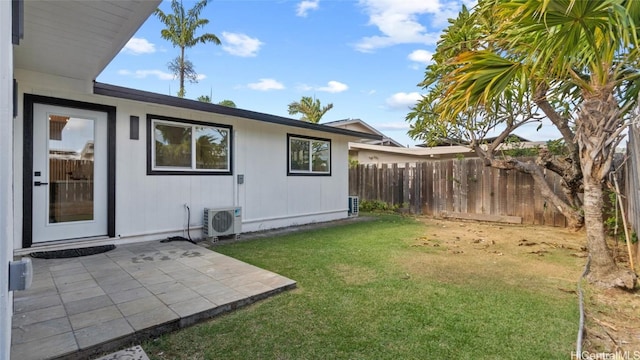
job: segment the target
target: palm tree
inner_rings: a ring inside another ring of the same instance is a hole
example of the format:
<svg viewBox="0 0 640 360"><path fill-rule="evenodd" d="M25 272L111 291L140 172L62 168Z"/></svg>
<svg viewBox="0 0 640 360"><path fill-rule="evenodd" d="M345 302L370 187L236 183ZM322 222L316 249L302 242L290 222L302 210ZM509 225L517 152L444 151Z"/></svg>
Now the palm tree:
<svg viewBox="0 0 640 360"><path fill-rule="evenodd" d="M185 49L190 48L199 43L203 43L212 42L217 45L221 43L219 39L216 35L210 33L206 33L199 36L194 35L197 30L209 23L209 20L199 18L200 13L207 4L207 0L201 0L197 3L189 10L185 12L182 1L172 0L171 5L173 13L167 15L158 7L154 13L167 28L161 30L161 34L162 38L171 42L174 47L180 48L180 55L170 63L169 67L180 80L180 89L178 93L178 97L185 97L185 92L184 83L185 77L192 82L197 82L197 76L192 63L185 58Z"/></svg>
<svg viewBox="0 0 640 360"><path fill-rule="evenodd" d="M308 97L303 96L299 102L293 102L288 105L288 112L290 115L303 114L300 120L307 121L313 123L318 123L324 114L328 111L333 108L333 104L331 103L323 107L321 105L320 100L314 98Z"/></svg>
<svg viewBox="0 0 640 360"><path fill-rule="evenodd" d="M565 138L567 147L575 146L576 161L580 164L584 192L583 207L590 262L589 280L600 285L633 288L637 279L635 273L617 267L608 249L603 222L603 187L609 175L616 147L624 137L625 131L633 118L632 110L636 105L640 84L638 34L640 22L640 2L633 0L511 0L481 0L473 11L493 29L479 42L480 46L464 49L448 63L453 69L440 80L442 98L431 109L440 115L445 123L474 108L489 114L506 98L512 99L518 105L538 106ZM552 107L557 103L566 104L565 109Z"/></svg>
<svg viewBox="0 0 640 360"><path fill-rule="evenodd" d="M483 51L496 46L486 39L498 29L490 12L469 11L464 5L457 18L449 21L451 25L443 31L433 56L433 63L427 67L424 80L419 85L427 89L427 93L406 117L412 123L408 133L412 138L434 145L445 139L470 148L489 166L506 170L516 170L530 175L546 201L565 216L568 227L578 230L584 225L584 218L581 212L582 199L579 195L582 187L582 175L578 158L577 146L573 145L573 135L570 130L562 140L555 141L553 145L534 154L538 156L535 162L523 161L516 158L513 152L506 152L499 149L517 129L530 124L540 124L543 117L540 113L545 109L549 117L560 118L559 110L567 105L558 99L553 101L554 107L546 97L534 97L535 89L530 88L531 82L514 82L497 97L483 107L471 104L462 110L449 114L442 114L443 103L450 102L451 97L442 98L452 72L461 66L452 60L464 54ZM561 185L565 196L560 196L553 191L544 176L547 169L561 176ZM489 136L493 137L492 141L484 140Z"/></svg>

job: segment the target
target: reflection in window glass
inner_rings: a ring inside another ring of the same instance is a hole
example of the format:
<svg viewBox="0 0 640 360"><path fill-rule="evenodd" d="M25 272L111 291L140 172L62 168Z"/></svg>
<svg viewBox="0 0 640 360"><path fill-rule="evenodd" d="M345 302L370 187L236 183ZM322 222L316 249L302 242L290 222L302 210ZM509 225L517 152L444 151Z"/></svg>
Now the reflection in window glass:
<svg viewBox="0 0 640 360"><path fill-rule="evenodd" d="M155 119L148 117L153 131L150 141L152 145L150 163L151 171L164 172L173 172L178 171L187 173L191 171L199 173L207 172L220 174L230 172L231 168L231 128L223 126L216 126L195 122L191 123L175 121Z"/></svg>
<svg viewBox="0 0 640 360"><path fill-rule="evenodd" d="M312 160L313 158L312 167L312 171L317 172L329 172L329 143L325 141L312 141Z"/></svg>
<svg viewBox="0 0 640 360"><path fill-rule="evenodd" d="M309 171L309 141L300 139L291 139L290 148L290 157L291 170L304 171Z"/></svg>
<svg viewBox="0 0 640 360"><path fill-rule="evenodd" d="M191 168L191 127L176 126L156 123L154 128L155 140L155 165L158 167L168 167Z"/></svg>
<svg viewBox="0 0 640 360"><path fill-rule="evenodd" d="M48 176L49 202L49 224L82 221L89 221L94 219L94 134L95 126L94 119L79 118L65 115L49 114L49 138L48 142L49 156Z"/></svg>
<svg viewBox="0 0 640 360"><path fill-rule="evenodd" d="M331 168L330 161L330 140L301 138L289 136L289 172L292 174L300 173L301 174L330 174Z"/></svg>
<svg viewBox="0 0 640 360"><path fill-rule="evenodd" d="M228 145L229 130L224 129L200 126L195 126L196 150L196 169L216 169L221 170L228 169L229 160Z"/></svg>

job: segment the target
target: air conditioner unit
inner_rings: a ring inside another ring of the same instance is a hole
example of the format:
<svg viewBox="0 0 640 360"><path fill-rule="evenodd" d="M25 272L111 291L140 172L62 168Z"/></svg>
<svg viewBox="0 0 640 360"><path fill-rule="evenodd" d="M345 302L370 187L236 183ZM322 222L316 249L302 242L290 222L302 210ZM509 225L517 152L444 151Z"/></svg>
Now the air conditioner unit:
<svg viewBox="0 0 640 360"><path fill-rule="evenodd" d="M205 208L204 211L203 228L204 236L208 238L212 238L216 239L220 236L233 235L240 235L242 222L241 209L240 207L234 207L232 208L225 208L217 209Z"/></svg>
<svg viewBox="0 0 640 360"><path fill-rule="evenodd" d="M348 215L351 216L358 216L359 210L359 200L358 196L349 196L348 199Z"/></svg>

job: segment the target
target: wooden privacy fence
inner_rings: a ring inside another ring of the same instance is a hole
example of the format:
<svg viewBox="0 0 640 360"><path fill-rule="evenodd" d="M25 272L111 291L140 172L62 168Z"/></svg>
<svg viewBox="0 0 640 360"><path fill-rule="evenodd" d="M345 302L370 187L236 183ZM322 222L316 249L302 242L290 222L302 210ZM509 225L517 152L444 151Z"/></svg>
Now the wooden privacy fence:
<svg viewBox="0 0 640 360"><path fill-rule="evenodd" d="M502 217L520 217L523 224L538 224L565 227L566 218L550 204L546 203L530 175L514 170L506 171L485 166L480 159L450 159L448 160L436 160L413 164L404 164L402 168L398 164L368 165L359 165L349 170L349 195L358 195L361 201L377 200L398 206L408 207L412 213L440 216L451 216L468 217L468 215ZM564 197L560 185L560 177L551 172L546 172L546 180L557 195Z"/></svg>
<svg viewBox="0 0 640 360"><path fill-rule="evenodd" d="M49 214L51 223L70 221L89 220L93 219L93 204L94 190L93 161L86 159L72 159L50 158L49 163L49 201L50 207Z"/></svg>
<svg viewBox="0 0 640 360"><path fill-rule="evenodd" d="M93 179L93 167L94 165L93 160L67 159L53 158L49 158L49 169L50 173L49 177L49 181L73 180L82 180Z"/></svg>
<svg viewBox="0 0 640 360"><path fill-rule="evenodd" d="M70 221L89 220L93 219L93 201L94 187L93 180L71 180L67 181L55 181L49 183L50 195L50 222L61 222Z"/></svg>

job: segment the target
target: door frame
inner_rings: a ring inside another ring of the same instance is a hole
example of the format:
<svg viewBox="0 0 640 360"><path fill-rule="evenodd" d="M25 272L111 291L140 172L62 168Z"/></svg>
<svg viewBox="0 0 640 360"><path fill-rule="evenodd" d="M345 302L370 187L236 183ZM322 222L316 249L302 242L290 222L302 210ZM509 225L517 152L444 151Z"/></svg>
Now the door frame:
<svg viewBox="0 0 640 360"><path fill-rule="evenodd" d="M107 237L115 237L115 194L116 188L115 184L116 172L115 160L116 144L116 107L107 105L29 94L24 93L23 140L23 199L22 244L23 248L30 248L33 244L33 156L34 104L41 104L103 112L107 114Z"/></svg>

